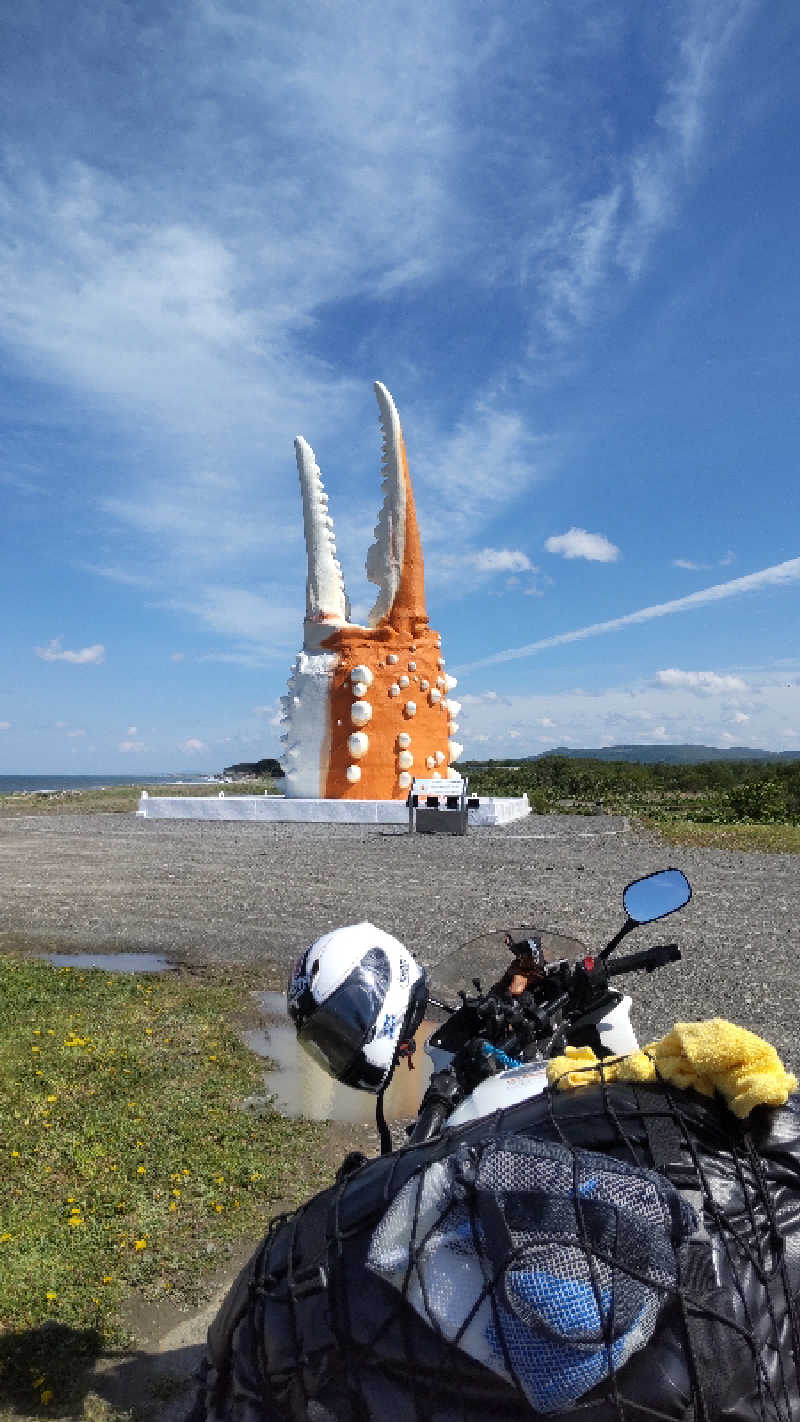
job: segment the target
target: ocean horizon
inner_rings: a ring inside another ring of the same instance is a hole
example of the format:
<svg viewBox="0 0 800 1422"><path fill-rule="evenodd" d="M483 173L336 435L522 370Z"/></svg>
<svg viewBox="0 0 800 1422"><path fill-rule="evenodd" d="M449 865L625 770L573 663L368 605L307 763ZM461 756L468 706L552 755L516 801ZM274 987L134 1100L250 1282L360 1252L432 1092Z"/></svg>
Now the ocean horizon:
<svg viewBox="0 0 800 1422"><path fill-rule="evenodd" d="M62 774L0 775L0 795L69 790L80 790L115 786L207 783L214 779L215 771L193 771L179 772L143 772L139 774L94 774L76 775Z"/></svg>

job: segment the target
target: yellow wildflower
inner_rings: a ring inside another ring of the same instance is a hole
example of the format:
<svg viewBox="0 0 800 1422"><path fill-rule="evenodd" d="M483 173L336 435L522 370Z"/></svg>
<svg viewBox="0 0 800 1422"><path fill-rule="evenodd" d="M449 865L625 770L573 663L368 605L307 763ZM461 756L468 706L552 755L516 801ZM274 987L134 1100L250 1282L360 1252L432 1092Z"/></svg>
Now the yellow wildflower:
<svg viewBox="0 0 800 1422"><path fill-rule="evenodd" d="M47 1096L46 1100L50 1103L54 1103L57 1099L56 1095L52 1094Z"/></svg>
<svg viewBox="0 0 800 1422"><path fill-rule="evenodd" d="M146 1238L142 1238L135 1241L134 1247L136 1251L140 1251L144 1250L147 1246L147 1242Z"/></svg>
<svg viewBox="0 0 800 1422"><path fill-rule="evenodd" d="M169 1212L175 1212L177 1207L174 1200L169 1203Z"/></svg>
<svg viewBox="0 0 800 1422"><path fill-rule="evenodd" d="M146 1167L140 1164L137 1168L137 1173L141 1175L146 1174Z"/></svg>
<svg viewBox="0 0 800 1422"><path fill-rule="evenodd" d="M51 1302L56 1300L58 1296L55 1291L50 1290L47 1291L45 1296L47 1301Z"/></svg>
<svg viewBox="0 0 800 1422"><path fill-rule="evenodd" d="M112 1282L112 1275L104 1275L102 1281L104 1284L108 1284Z"/></svg>
<svg viewBox="0 0 800 1422"><path fill-rule="evenodd" d="M0 1243L4 1243L10 1241L12 1238L12 1234L9 1232L4 1232L0 1237Z"/></svg>
<svg viewBox="0 0 800 1422"><path fill-rule="evenodd" d="M41 1405L47 1405L51 1400L53 1396L53 1390L46 1388L41 1391L40 1398Z"/></svg>
<svg viewBox="0 0 800 1422"><path fill-rule="evenodd" d="M19 1150L13 1149L11 1153L12 1158L19 1158L20 1154Z"/></svg>

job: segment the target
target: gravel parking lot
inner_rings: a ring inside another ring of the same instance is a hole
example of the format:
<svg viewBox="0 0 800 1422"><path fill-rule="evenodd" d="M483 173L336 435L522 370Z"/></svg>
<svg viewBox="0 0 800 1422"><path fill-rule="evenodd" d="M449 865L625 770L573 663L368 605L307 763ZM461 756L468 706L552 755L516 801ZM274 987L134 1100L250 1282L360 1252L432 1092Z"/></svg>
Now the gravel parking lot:
<svg viewBox="0 0 800 1422"><path fill-rule="evenodd" d="M800 876L797 856L667 848L654 837L609 817L531 817L502 829L473 830L465 838L420 836L372 827L272 826L237 822L147 821L119 813L0 819L0 949L17 952L84 949L156 951L187 967L246 964L262 971L265 986L278 986L301 948L329 927L366 918L397 934L431 970L442 991L468 985L475 968L458 946L487 928L524 923L574 935L597 948L621 925L620 893L628 880L673 862L684 868L693 885L694 899L678 916L636 932L632 948L660 941L679 941L684 961L651 976L628 979L636 1004L635 1023L645 1037L659 1035L677 1019L725 1015L767 1036L797 1071L797 959Z"/></svg>

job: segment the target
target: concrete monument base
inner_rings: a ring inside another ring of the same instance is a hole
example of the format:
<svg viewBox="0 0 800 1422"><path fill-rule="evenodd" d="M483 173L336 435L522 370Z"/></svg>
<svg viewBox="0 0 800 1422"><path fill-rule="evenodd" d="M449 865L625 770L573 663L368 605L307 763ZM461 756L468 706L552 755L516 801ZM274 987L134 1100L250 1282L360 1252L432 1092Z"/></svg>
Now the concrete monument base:
<svg viewBox="0 0 800 1422"><path fill-rule="evenodd" d="M408 824L409 812L404 801L394 800L301 799L272 795L228 795L193 797L150 796L144 791L139 799L138 816L152 819L182 818L208 820L239 820L277 823L364 824ZM517 797L480 797L478 806L468 810L469 826L499 826L527 816L531 812L527 796Z"/></svg>

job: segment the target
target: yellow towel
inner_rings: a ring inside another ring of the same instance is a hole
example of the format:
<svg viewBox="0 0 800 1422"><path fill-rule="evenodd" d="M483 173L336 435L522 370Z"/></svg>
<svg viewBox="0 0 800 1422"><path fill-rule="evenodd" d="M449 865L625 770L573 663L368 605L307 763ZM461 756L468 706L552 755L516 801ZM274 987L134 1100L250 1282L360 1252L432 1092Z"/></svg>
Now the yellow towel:
<svg viewBox="0 0 800 1422"><path fill-rule="evenodd" d="M602 1074L606 1080L635 1083L664 1079L681 1088L693 1088L708 1097L719 1091L735 1115L744 1119L756 1105L781 1106L798 1086L797 1078L786 1071L774 1047L752 1032L720 1018L677 1024L662 1038L629 1055L602 1059ZM598 1058L590 1047L567 1047L564 1055L551 1059L547 1068L549 1085L561 1088L584 1086L601 1080Z"/></svg>

